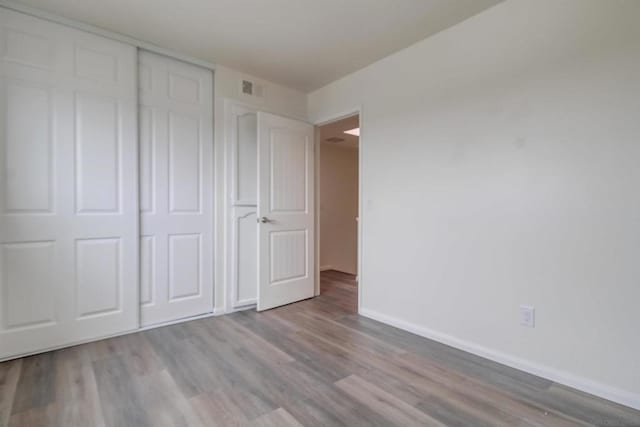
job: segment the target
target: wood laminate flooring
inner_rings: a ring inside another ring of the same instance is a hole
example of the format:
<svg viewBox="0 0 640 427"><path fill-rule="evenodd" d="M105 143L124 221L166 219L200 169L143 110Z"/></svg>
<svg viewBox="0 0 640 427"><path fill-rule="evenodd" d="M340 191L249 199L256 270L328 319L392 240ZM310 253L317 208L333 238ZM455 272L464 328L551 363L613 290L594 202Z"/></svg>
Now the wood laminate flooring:
<svg viewBox="0 0 640 427"><path fill-rule="evenodd" d="M357 288L353 277L337 272L322 273L322 296L262 313L248 311L183 323L32 356L0 364L0 426L282 426L366 426L370 425L481 426L640 426L640 412L597 398L356 315Z"/></svg>

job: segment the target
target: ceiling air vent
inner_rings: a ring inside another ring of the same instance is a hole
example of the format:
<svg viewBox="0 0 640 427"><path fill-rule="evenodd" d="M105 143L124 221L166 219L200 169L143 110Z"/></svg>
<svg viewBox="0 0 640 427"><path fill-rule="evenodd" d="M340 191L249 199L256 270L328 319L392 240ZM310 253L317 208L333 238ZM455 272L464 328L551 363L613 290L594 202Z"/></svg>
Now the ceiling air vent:
<svg viewBox="0 0 640 427"><path fill-rule="evenodd" d="M343 142L344 140L343 138L335 137L331 137L326 139L327 142L336 143Z"/></svg>

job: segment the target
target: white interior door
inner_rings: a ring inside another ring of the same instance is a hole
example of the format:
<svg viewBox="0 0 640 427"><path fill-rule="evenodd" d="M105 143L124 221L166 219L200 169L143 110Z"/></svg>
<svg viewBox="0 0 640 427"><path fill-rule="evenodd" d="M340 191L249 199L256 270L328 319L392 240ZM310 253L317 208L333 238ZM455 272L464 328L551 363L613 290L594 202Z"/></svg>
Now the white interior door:
<svg viewBox="0 0 640 427"><path fill-rule="evenodd" d="M15 12L0 7L0 359L135 329L138 325L138 222L136 104L136 48Z"/></svg>
<svg viewBox="0 0 640 427"><path fill-rule="evenodd" d="M213 192L212 71L163 56L143 51L139 53L140 147L141 272L141 321L144 326L207 313L213 311Z"/></svg>
<svg viewBox="0 0 640 427"><path fill-rule="evenodd" d="M309 124L265 113L258 113L258 219L259 223L258 242L258 295L257 310L264 310L312 297L314 293L314 152L313 127Z"/></svg>

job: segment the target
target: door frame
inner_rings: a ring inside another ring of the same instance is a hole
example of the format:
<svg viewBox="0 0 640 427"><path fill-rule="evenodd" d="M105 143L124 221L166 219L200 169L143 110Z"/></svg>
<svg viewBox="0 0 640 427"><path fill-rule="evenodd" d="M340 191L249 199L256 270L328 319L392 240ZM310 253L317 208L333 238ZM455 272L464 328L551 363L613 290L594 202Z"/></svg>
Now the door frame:
<svg viewBox="0 0 640 427"><path fill-rule="evenodd" d="M288 114L284 114L262 105L258 105L245 100L225 96L220 98L221 102L218 106L214 101L214 120L218 117L218 128L214 128L214 154L219 154L222 164L216 165L219 169L216 176L222 186L216 198L216 222L215 229L217 234L220 226L219 240L223 240L221 249L217 247L214 252L215 262L215 268L221 276L216 276L215 286L221 286L221 297L222 303L216 309L216 302L214 298L214 311L215 315L227 314L245 310L251 310L257 308L257 302L241 306L234 307L231 300L234 291L233 276L231 270L233 266L230 248L232 236L232 231L230 225L232 216L230 212L233 205L229 197L231 190L230 174L233 160L232 153L234 146L233 136L232 109L236 107L250 111L256 114L261 112L277 115L289 119L304 122L314 126L314 137L313 141L314 155L318 155L317 140L315 136L316 125L307 118ZM316 270L314 274L314 293L319 284ZM317 181L314 186L314 191L317 191ZM218 294L219 290L214 290L214 296ZM317 221L314 217L314 227ZM314 180L318 175L314 173ZM313 214L317 216L315 208ZM217 146L220 152L215 151ZM318 237L316 232L313 237ZM314 168L318 164L314 162ZM317 200L316 195L313 202Z"/></svg>
<svg viewBox="0 0 640 427"><path fill-rule="evenodd" d="M320 295L320 231L320 156L321 158L320 148L321 144L319 127L353 116L358 115L360 133L358 143L358 213L357 236L357 289L358 313L361 311L364 282L363 267L363 244L362 244L364 232L363 209L363 155L362 155L364 147L363 140L363 109L361 105L344 111L338 114L328 116L320 120L313 122L316 154L315 159L315 210L314 214L315 230L315 287L314 292L316 297Z"/></svg>

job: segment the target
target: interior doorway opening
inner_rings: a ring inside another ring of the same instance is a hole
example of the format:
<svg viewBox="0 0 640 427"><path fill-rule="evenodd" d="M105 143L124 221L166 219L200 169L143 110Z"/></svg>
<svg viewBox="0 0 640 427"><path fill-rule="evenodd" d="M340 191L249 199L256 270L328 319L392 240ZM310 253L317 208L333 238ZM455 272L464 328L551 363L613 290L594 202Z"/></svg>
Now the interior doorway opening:
<svg viewBox="0 0 640 427"><path fill-rule="evenodd" d="M359 177L359 134L360 122L359 113L323 125L318 127L319 152L318 169L318 222L320 286L319 292L321 296L350 311L357 312L358 304L358 295Z"/></svg>

